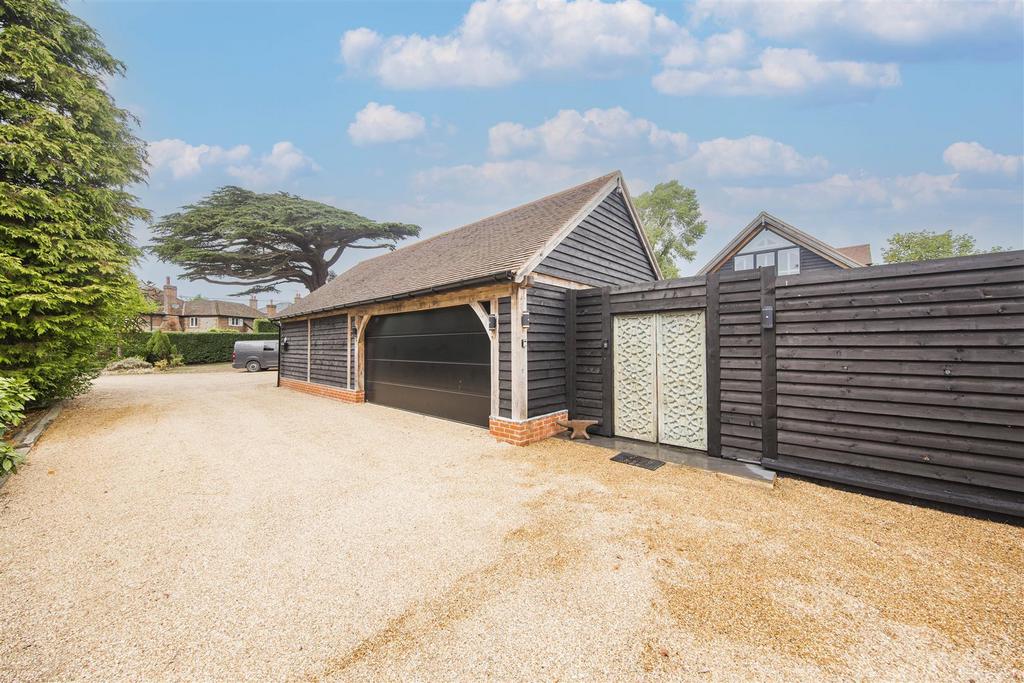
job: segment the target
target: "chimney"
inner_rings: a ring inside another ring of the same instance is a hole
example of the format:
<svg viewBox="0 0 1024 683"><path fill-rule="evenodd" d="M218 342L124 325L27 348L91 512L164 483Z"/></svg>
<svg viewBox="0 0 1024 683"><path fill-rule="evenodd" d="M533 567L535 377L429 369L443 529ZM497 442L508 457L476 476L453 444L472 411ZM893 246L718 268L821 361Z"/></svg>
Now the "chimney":
<svg viewBox="0 0 1024 683"><path fill-rule="evenodd" d="M298 292L296 292L294 296L294 303L298 303L301 299L302 298Z"/></svg>
<svg viewBox="0 0 1024 683"><path fill-rule="evenodd" d="M253 295L251 295L249 301L249 305L251 308L258 309L258 302L256 297L253 293Z"/></svg>
<svg viewBox="0 0 1024 683"><path fill-rule="evenodd" d="M165 284L163 288L163 305L165 314L172 314L174 305L177 303L177 290L176 286L172 285L170 277L168 275L165 280Z"/></svg>
<svg viewBox="0 0 1024 683"><path fill-rule="evenodd" d="M272 300L267 304L265 313L269 317L276 315L277 310L276 305Z"/></svg>

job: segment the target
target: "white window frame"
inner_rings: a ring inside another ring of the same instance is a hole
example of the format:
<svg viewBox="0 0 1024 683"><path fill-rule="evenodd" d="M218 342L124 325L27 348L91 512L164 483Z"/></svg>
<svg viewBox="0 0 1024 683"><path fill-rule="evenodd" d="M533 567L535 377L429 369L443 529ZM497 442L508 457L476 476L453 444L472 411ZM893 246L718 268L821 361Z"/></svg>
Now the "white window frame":
<svg viewBox="0 0 1024 683"><path fill-rule="evenodd" d="M800 272L800 252L799 248L786 249L779 250L777 262L778 264L777 274L782 275L798 275ZM792 254L795 258L789 258ZM786 258L782 258L785 254Z"/></svg>
<svg viewBox="0 0 1024 683"><path fill-rule="evenodd" d="M229 326L233 326L238 327L243 325L243 319L239 317L229 317Z"/></svg>
<svg viewBox="0 0 1024 683"><path fill-rule="evenodd" d="M192 317L189 317L189 327L192 328L198 328L199 326L199 321L198 317L194 316L190 316Z"/></svg>
<svg viewBox="0 0 1024 683"><path fill-rule="evenodd" d="M775 266L776 260L776 253L774 251L770 252L760 253L756 255L756 267L758 268Z"/></svg>
<svg viewBox="0 0 1024 683"><path fill-rule="evenodd" d="M754 268L754 257L751 255L738 255L734 257L734 270L739 271L746 270L750 270Z"/></svg>

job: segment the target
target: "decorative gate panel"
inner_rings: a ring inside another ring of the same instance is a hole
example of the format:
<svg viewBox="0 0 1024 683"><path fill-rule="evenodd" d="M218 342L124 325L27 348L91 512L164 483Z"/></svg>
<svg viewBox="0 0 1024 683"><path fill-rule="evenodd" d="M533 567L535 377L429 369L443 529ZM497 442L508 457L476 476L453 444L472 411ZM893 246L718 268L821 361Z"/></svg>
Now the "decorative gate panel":
<svg viewBox="0 0 1024 683"><path fill-rule="evenodd" d="M707 393L706 386L705 313L700 311L664 313L658 314L658 426L659 440L663 443L707 451Z"/></svg>
<svg viewBox="0 0 1024 683"><path fill-rule="evenodd" d="M656 315L651 315L615 316L613 324L614 429L616 435L650 441L657 441L656 394Z"/></svg>

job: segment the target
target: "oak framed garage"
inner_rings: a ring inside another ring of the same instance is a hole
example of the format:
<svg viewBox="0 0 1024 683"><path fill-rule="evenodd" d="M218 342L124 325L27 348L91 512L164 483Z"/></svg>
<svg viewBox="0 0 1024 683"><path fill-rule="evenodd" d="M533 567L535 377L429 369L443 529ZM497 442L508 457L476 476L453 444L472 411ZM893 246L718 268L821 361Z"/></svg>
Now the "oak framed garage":
<svg viewBox="0 0 1024 683"><path fill-rule="evenodd" d="M370 401L487 427L498 438L518 445L540 440L558 431L555 421L567 416L567 376L566 343L568 291L659 280L660 272L620 173L613 173L360 263L277 316L282 330L280 385L352 402Z"/></svg>

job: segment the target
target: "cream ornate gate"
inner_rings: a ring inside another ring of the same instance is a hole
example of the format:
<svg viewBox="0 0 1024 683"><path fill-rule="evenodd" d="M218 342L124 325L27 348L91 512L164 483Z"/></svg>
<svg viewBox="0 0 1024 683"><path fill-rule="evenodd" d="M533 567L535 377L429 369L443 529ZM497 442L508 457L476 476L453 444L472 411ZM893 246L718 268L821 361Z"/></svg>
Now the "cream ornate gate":
<svg viewBox="0 0 1024 683"><path fill-rule="evenodd" d="M656 388L657 384L656 333L656 320L654 315L632 315L613 318L614 381L615 411L615 431L617 435L655 442L657 438Z"/></svg>
<svg viewBox="0 0 1024 683"><path fill-rule="evenodd" d="M707 416L705 325L704 310L621 316L614 318L614 369L615 431L617 435L703 450L707 449Z"/></svg>

